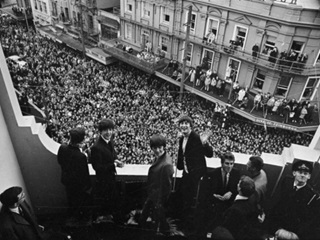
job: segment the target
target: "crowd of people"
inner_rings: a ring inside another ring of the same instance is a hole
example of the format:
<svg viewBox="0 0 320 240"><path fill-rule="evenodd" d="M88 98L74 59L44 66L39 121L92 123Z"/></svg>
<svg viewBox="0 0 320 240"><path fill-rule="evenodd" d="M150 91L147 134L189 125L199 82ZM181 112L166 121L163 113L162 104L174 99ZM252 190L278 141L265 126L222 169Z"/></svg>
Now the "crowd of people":
<svg viewBox="0 0 320 240"><path fill-rule="evenodd" d="M32 30L28 31L17 23L8 27L1 39L6 56L15 55L22 56L28 64L23 68L7 62L15 87L26 97L45 112L47 117L47 133L56 141L63 144L67 139L66 130L79 125L86 127L88 134L85 141L85 150L90 147L97 135L96 125L99 118L110 117L115 120L117 127L116 136L118 143L116 150L126 163L139 164L150 163L150 150L146 144L149 136L160 131L168 138L168 152L175 157L176 136L175 123L177 118L183 113L189 114L195 121L195 129L202 131L210 129L213 133L209 140L214 147L214 157L218 157L220 152L229 151L250 154L259 154L263 152L280 154L284 147L289 147L291 143L308 146L313 136L305 134L270 128L267 132L263 127L241 120L237 116L229 114L228 122L223 129L220 123L220 119L215 117L215 104L207 102L189 93L185 93L180 102L178 88L125 64L118 63L110 66L105 66L95 61L81 58L80 53L64 45L42 36Z"/></svg>

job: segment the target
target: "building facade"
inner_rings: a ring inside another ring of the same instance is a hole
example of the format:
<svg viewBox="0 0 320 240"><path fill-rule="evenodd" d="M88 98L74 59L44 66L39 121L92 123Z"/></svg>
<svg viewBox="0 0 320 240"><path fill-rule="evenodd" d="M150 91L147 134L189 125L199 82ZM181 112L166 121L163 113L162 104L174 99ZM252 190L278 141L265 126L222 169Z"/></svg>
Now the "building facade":
<svg viewBox="0 0 320 240"><path fill-rule="evenodd" d="M227 1L221 0L197 0L193 1L171 0L121 0L121 31L120 36L121 40L140 49L144 49L147 43L151 43L153 53L160 49L164 52L166 58L183 61L184 51L186 51L187 67L195 67L200 65L204 68L217 71L219 77L225 79L230 83L238 81L241 87L247 88L254 94L260 91L280 98L295 99L301 101L312 101L316 104L320 95L317 90L320 82L320 23L319 2L310 0L277 1L243 0L245 1L231 0ZM190 5L192 9L190 27L190 44L185 48L186 26Z"/></svg>

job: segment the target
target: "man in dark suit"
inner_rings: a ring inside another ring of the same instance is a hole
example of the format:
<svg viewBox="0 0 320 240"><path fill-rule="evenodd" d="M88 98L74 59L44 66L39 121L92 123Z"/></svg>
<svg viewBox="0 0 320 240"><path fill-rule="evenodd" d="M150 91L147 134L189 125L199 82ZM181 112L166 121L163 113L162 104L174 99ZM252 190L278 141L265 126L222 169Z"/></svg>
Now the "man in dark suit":
<svg viewBox="0 0 320 240"><path fill-rule="evenodd" d="M37 224L35 216L32 212L30 207L25 200L25 193L23 192L21 187L11 187L4 191L0 196L0 200L3 205L1 210L0 217L0 233L1 239L10 240L41 240L45 239L43 232L43 228Z"/></svg>
<svg viewBox="0 0 320 240"><path fill-rule="evenodd" d="M230 152L225 152L221 157L221 167L215 169L213 172L208 174L208 195L207 199L209 202L209 207L207 212L208 216L208 220L209 228L215 227L218 222L220 222L222 216L225 210L231 206L238 192L237 188L240 178L240 172L234 168L235 159L234 155Z"/></svg>
<svg viewBox="0 0 320 240"><path fill-rule="evenodd" d="M293 163L292 168L293 177L289 175L282 180L280 198L278 202L271 211L269 218L270 220L270 233L274 233L277 229L283 229L295 233L301 239L315 239L319 238L319 224L320 213L319 215L320 204L319 195L308 185L307 181L311 178L311 174L313 169L313 163L307 161L299 160Z"/></svg>
<svg viewBox="0 0 320 240"><path fill-rule="evenodd" d="M246 240L250 239L255 240L259 239L255 232L253 228L258 222L258 210L255 204L250 201L249 198L255 191L255 186L254 182L250 177L246 176L242 176L237 186L238 190L238 194L235 198L234 202L231 207L226 210L223 217L222 223L222 227L226 228L232 235L236 240L246 239Z"/></svg>
<svg viewBox="0 0 320 240"><path fill-rule="evenodd" d="M67 224L84 224L89 223L86 221L81 221L89 217L87 209L90 204L91 186L91 182L88 168L87 159L86 155L81 150L80 146L84 139L85 135L85 130L82 128L75 128L69 131L70 139L69 144L62 144L59 149L57 156L58 162L61 167L61 183L65 186L69 207L69 218Z"/></svg>
<svg viewBox="0 0 320 240"><path fill-rule="evenodd" d="M205 190L200 188L200 180L204 178L207 170L206 161L205 157L213 157L213 150L208 141L209 134L203 134L200 136L192 130L193 122L191 118L187 116L182 116L178 121L181 134L179 141L177 168L183 171L181 186L183 201L184 222L187 223L191 218L198 222L196 215L200 214L201 208L203 208L205 199L202 195ZM188 223L185 227L189 228ZM195 224L189 222L192 226Z"/></svg>
<svg viewBox="0 0 320 240"><path fill-rule="evenodd" d="M100 212L96 222L113 222L113 217L110 212L115 210L115 206L117 194L116 187L116 181L115 177L116 173L116 167L123 167L123 163L121 161L117 160L117 156L114 148L113 135L115 126L113 121L109 119L104 119L99 122L98 127L100 134L99 138L91 148L91 160L92 166L96 173L96 191L95 189L97 204L101 206Z"/></svg>

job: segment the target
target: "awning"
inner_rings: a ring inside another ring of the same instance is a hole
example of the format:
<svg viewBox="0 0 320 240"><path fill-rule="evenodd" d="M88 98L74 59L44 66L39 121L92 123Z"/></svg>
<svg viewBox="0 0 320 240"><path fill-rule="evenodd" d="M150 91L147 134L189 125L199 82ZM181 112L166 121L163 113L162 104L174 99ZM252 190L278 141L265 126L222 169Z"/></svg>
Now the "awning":
<svg viewBox="0 0 320 240"><path fill-rule="evenodd" d="M101 16L97 16L97 20L102 24L106 25L110 27L118 30L120 26L119 22L111 18L103 16L99 15Z"/></svg>

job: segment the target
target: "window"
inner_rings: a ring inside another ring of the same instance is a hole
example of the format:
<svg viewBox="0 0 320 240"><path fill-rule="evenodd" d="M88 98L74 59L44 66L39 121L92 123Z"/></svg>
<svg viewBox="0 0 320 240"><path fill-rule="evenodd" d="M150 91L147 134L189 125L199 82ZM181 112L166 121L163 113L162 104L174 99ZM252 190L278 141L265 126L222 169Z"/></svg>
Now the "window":
<svg viewBox="0 0 320 240"><path fill-rule="evenodd" d="M133 8L132 0L126 0L126 3L125 8L126 12L132 12Z"/></svg>
<svg viewBox="0 0 320 240"><path fill-rule="evenodd" d="M106 25L105 26L102 22L101 27L101 38L105 40L110 40L112 39L117 38L117 30Z"/></svg>
<svg viewBox="0 0 320 240"><path fill-rule="evenodd" d="M94 25L93 20L93 16L92 15L88 15L88 22L89 28L92 32L93 31Z"/></svg>
<svg viewBox="0 0 320 240"><path fill-rule="evenodd" d="M196 13L191 12L193 13L191 13L190 28L190 32L193 33L195 32L196 22ZM188 21L188 17L189 11L186 11L186 22L185 20L186 24ZM185 27L185 32L187 29L187 27Z"/></svg>
<svg viewBox="0 0 320 240"><path fill-rule="evenodd" d="M36 11L38 9L37 4L37 0L34 0L34 4Z"/></svg>
<svg viewBox="0 0 320 240"><path fill-rule="evenodd" d="M143 48L146 48L146 45L149 41L150 43L150 32L146 30L143 29L142 32L142 38Z"/></svg>
<svg viewBox="0 0 320 240"><path fill-rule="evenodd" d="M149 18L151 16L151 12L152 6L151 7L150 3L144 2L142 4L142 17Z"/></svg>
<svg viewBox="0 0 320 240"><path fill-rule="evenodd" d="M226 70L226 80L230 80L234 82L235 81L237 80L241 62L235 59L229 57L228 66Z"/></svg>
<svg viewBox="0 0 320 240"><path fill-rule="evenodd" d="M317 56L318 57L316 57L314 65L319 64L320 64L320 49Z"/></svg>
<svg viewBox="0 0 320 240"><path fill-rule="evenodd" d="M40 1L39 2L39 9L42 13L42 5Z"/></svg>
<svg viewBox="0 0 320 240"><path fill-rule="evenodd" d="M310 77L307 82L302 95L300 101L301 99L306 100L313 100L313 96L314 98L315 91L319 84L320 77Z"/></svg>
<svg viewBox="0 0 320 240"><path fill-rule="evenodd" d="M297 55L301 54L303 50L304 42L297 41L293 41L292 43L291 50L294 51Z"/></svg>
<svg viewBox="0 0 320 240"><path fill-rule="evenodd" d="M66 20L67 22L70 18L69 17L69 12L68 8L65 8L65 12Z"/></svg>
<svg viewBox="0 0 320 240"><path fill-rule="evenodd" d="M163 7L161 7L161 23L165 24L169 24L170 22L170 16L167 8Z"/></svg>
<svg viewBox="0 0 320 240"><path fill-rule="evenodd" d="M247 28L242 27L240 26L236 26L235 29L235 31L233 39L234 40L236 45L241 47L242 50L245 44L247 33Z"/></svg>
<svg viewBox="0 0 320 240"><path fill-rule="evenodd" d="M57 2L52 2L52 12L53 16L58 16L57 7Z"/></svg>
<svg viewBox="0 0 320 240"><path fill-rule="evenodd" d="M160 40L161 50L167 53L168 49L168 45L169 39L168 37L161 36Z"/></svg>
<svg viewBox="0 0 320 240"><path fill-rule="evenodd" d="M205 68L208 69L212 69L213 62L214 56L214 52L210 50L206 49L204 49L202 59L202 64L203 66L206 65Z"/></svg>
<svg viewBox="0 0 320 240"><path fill-rule="evenodd" d="M254 89L258 90L262 90L263 88L264 83L265 79L265 77L266 73L260 70L258 70L257 74L254 80L253 87Z"/></svg>
<svg viewBox="0 0 320 240"><path fill-rule="evenodd" d="M47 7L46 2L42 2L43 6L43 9L46 14L47 12Z"/></svg>
<svg viewBox="0 0 320 240"><path fill-rule="evenodd" d="M187 51L186 56L186 63L189 65L191 65L192 58L193 48L193 44L191 43L190 42L187 48L185 48L185 41L184 43L184 51ZM183 62L183 57L184 55L183 53L182 60Z"/></svg>
<svg viewBox="0 0 320 240"><path fill-rule="evenodd" d="M266 36L266 40L263 47L262 52L262 54L268 55L268 54L275 46L275 44L276 38L272 36Z"/></svg>
<svg viewBox="0 0 320 240"><path fill-rule="evenodd" d="M214 36L214 38L215 40L218 32L218 29L219 21L215 19L209 18L207 23L206 36L207 38L208 36L213 34Z"/></svg>
<svg viewBox="0 0 320 240"><path fill-rule="evenodd" d="M132 25L130 24L126 24L125 27L125 38L129 40L132 40Z"/></svg>
<svg viewBox="0 0 320 240"><path fill-rule="evenodd" d="M278 96L286 98L288 93L288 91L290 87L292 79L292 77L284 76L282 76L278 83L275 93L276 96Z"/></svg>

